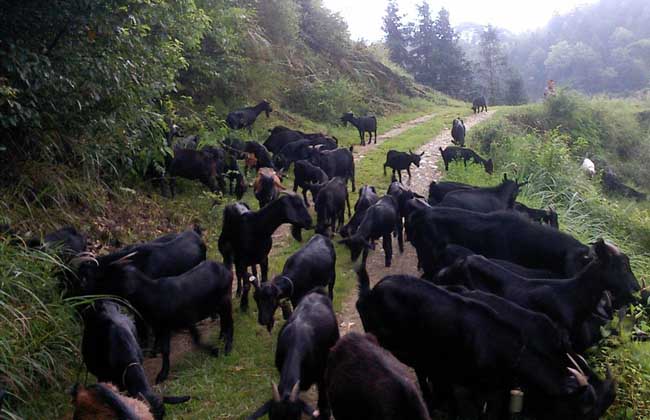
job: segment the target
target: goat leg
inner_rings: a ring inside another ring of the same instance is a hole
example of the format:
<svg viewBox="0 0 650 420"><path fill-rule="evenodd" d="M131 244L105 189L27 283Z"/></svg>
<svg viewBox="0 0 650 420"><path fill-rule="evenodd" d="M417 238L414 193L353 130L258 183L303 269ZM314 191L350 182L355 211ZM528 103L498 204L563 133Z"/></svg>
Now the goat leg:
<svg viewBox="0 0 650 420"><path fill-rule="evenodd" d="M391 266L392 258L392 238L391 233L388 233L383 235L383 246L385 254L385 267L389 267Z"/></svg>
<svg viewBox="0 0 650 420"><path fill-rule="evenodd" d="M157 341L159 341L161 347L162 359L162 367L156 378L156 384L161 383L166 380L169 374L170 362L170 343L171 335L170 331L166 331L162 332L156 332Z"/></svg>
<svg viewBox="0 0 650 420"><path fill-rule="evenodd" d="M318 410L318 419L325 420L329 420L331 415L330 410L330 406L328 396L326 391L327 389L323 377L317 382L318 394L319 395L317 404Z"/></svg>
<svg viewBox="0 0 650 420"><path fill-rule="evenodd" d="M234 323L232 313L232 307L231 296L227 295L229 296L225 296L219 306L220 328L220 337L223 337L225 341L224 352L227 356L231 352L233 343L234 329Z"/></svg>

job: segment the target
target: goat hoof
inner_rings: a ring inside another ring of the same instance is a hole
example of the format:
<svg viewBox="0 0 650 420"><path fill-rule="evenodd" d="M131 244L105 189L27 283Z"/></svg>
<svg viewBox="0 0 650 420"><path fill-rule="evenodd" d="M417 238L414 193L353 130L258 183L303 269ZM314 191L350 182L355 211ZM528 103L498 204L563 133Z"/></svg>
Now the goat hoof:
<svg viewBox="0 0 650 420"><path fill-rule="evenodd" d="M227 355L231 353L232 349L232 343L226 343L224 349L224 354Z"/></svg>
<svg viewBox="0 0 650 420"><path fill-rule="evenodd" d="M391 267L391 261L386 261L385 263L385 267Z"/></svg>
<svg viewBox="0 0 650 420"><path fill-rule="evenodd" d="M167 379L167 376L165 375L163 376L159 374L156 378L155 383L158 384L162 383L163 382Z"/></svg>
<svg viewBox="0 0 650 420"><path fill-rule="evenodd" d="M212 347L210 350L210 354L214 357L218 357L219 355L219 349L216 347Z"/></svg>

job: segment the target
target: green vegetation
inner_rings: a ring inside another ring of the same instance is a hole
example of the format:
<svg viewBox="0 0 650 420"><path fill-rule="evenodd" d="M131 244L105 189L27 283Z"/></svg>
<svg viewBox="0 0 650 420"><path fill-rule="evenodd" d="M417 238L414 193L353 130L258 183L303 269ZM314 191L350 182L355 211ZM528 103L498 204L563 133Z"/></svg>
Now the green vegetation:
<svg viewBox="0 0 650 420"><path fill-rule="evenodd" d="M630 256L632 268L640 282L648 281L650 274L650 207L645 203L636 203L621 199L607 198L601 188L599 175L590 181L579 168L585 153L607 160L608 164L624 173L629 174L628 181L634 181L641 185L648 185L645 178L646 152L650 146L650 134L635 120L641 110L647 110L650 103L629 101L589 100L576 95L563 93L540 104L501 111L498 117L472 130L468 139L469 146L492 156L499 171L530 181L518 198L524 203L536 208L553 206L559 215L560 227L586 243L602 237L613 242ZM632 326L650 333L649 314L644 304L632 307L631 314L622 326L622 335L609 337L604 344L590 352L590 356L602 373L609 366L618 382L617 399L606 418L617 419L647 418L650 414L650 378L648 372L650 344L631 342ZM494 185L498 180L485 175L481 167L472 164L466 171L461 164L453 164L445 179L479 185Z"/></svg>

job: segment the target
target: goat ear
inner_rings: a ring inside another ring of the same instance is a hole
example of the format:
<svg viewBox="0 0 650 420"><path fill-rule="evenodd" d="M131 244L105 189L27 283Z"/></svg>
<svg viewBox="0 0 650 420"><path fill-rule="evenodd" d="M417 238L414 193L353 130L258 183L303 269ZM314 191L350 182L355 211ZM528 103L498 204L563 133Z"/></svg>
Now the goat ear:
<svg viewBox="0 0 650 420"><path fill-rule="evenodd" d="M269 412L272 402L273 401L268 401L263 405L254 413L251 416L247 417L247 420L255 420L265 415Z"/></svg>
<svg viewBox="0 0 650 420"><path fill-rule="evenodd" d="M605 241L601 238L599 238L592 246L593 250L599 260L603 261L607 261L609 259L610 255L609 248Z"/></svg>

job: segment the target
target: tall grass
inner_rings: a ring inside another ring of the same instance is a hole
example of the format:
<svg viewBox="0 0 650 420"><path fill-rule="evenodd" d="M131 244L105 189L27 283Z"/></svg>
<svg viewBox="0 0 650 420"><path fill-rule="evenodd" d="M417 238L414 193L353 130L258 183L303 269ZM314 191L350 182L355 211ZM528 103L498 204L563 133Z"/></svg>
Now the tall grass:
<svg viewBox="0 0 650 420"><path fill-rule="evenodd" d="M5 388L10 396L1 413L11 418L17 415L14 411L17 403L29 405L41 398L37 390L47 388L61 387L61 383L72 375L72 368L79 363L78 344L81 330L72 305L63 299L59 285L53 273L62 267L61 262L53 255L11 244L5 239L0 240L0 388Z"/></svg>

